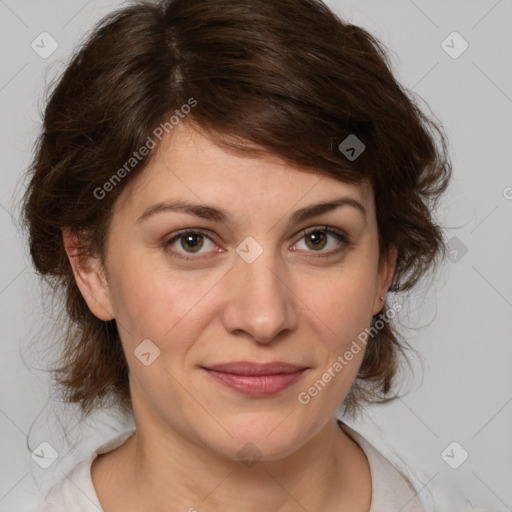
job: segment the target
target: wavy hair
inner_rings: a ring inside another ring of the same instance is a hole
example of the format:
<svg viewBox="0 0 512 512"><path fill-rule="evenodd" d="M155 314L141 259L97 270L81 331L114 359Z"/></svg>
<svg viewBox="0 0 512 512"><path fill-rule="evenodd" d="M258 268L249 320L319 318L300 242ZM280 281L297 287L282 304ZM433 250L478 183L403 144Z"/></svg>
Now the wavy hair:
<svg viewBox="0 0 512 512"><path fill-rule="evenodd" d="M104 17L80 44L49 93L44 110L42 129L37 141L22 206L33 266L60 299L67 323L62 335L63 349L53 372L66 401L79 404L84 414L109 402L131 409L128 370L115 320L105 322L92 315L78 288L63 244L62 229L69 226L77 236L84 252L103 256L114 204L128 183L144 170L155 151L150 151L100 200L97 191L155 134L155 130L192 99L197 102L185 119L203 129L221 145L233 151L252 155L273 154L294 165L326 173L346 183L359 183L366 178L373 185L381 257L393 245L399 250L392 289L397 295L413 288L446 254L443 230L434 220L435 205L450 181L451 169L443 127L422 112L415 97L395 80L385 46L364 29L340 19L319 0L167 0L159 1L137 1ZM362 403L382 403L394 399L393 386L401 359L407 360L406 343L394 322L388 322L369 339L360 370L344 402L346 414L354 414ZM348 135L355 135L366 147L357 159L351 159L338 148Z"/></svg>

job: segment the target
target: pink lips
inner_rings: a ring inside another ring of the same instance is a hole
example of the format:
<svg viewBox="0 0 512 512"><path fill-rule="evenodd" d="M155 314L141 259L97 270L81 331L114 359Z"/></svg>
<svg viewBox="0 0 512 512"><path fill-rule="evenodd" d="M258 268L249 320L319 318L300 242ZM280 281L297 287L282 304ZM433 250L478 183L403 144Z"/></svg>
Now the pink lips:
<svg viewBox="0 0 512 512"><path fill-rule="evenodd" d="M202 367L210 376L222 384L240 393L251 396L267 396L275 394L290 386L299 379L307 368L283 362L275 362L262 364L241 361L215 365L207 367Z"/></svg>

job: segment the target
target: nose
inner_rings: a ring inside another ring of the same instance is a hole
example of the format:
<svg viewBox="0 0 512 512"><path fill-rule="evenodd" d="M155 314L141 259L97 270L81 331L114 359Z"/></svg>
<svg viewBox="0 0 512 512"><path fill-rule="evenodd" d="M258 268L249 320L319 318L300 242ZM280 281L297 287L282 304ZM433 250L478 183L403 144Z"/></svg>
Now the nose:
<svg viewBox="0 0 512 512"><path fill-rule="evenodd" d="M297 297L292 290L293 286L289 274L284 267L284 262L276 260L270 251L264 251L256 260L250 263L246 261L241 257L237 257L233 268L228 275L227 290L227 299L224 305L223 314L224 327L231 333L239 334L242 332L259 343L269 343L285 330L295 330L297 322Z"/></svg>

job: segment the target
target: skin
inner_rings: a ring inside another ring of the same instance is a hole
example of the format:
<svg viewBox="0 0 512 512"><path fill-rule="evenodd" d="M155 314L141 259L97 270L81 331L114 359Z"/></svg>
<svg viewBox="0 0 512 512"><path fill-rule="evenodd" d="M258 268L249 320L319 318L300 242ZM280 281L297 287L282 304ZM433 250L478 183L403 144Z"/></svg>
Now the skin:
<svg viewBox="0 0 512 512"><path fill-rule="evenodd" d="M219 147L205 134L182 122L160 145L154 159L124 190L116 203L107 242L105 267L93 256L79 261L74 252L74 240L67 228L63 230L64 243L80 289L92 312L102 320L116 319L129 368L136 433L119 448L95 459L91 469L94 486L105 512L146 510L165 511L271 510L281 512L309 510L368 512L371 501L371 477L368 462L361 448L337 424L334 414L352 385L362 361L365 346L306 406L297 397L313 385L382 310L382 300L391 285L397 255L394 248L379 262L377 225L372 187L366 182L354 186L319 172L307 172L273 157L242 157ZM276 394L262 398L248 397L219 384L199 367L238 360L285 361L309 368L295 384ZM169 211L155 215L142 222L136 221L151 204L180 199L225 209L231 219L229 224ZM289 226L288 219L297 209L343 196L358 200L366 209L366 217L349 204ZM235 249L250 235L264 251L250 264L237 254ZM151 339L161 354L147 367L133 353L144 339ZM241 462L237 452L248 442L257 448L259 460L250 466ZM180 238L165 246L171 235L182 229L206 230L209 237ZM345 231L351 240L349 246L321 229L327 226ZM194 259L186 260L171 257L172 249ZM301 233L305 228L317 228L316 238Z"/></svg>

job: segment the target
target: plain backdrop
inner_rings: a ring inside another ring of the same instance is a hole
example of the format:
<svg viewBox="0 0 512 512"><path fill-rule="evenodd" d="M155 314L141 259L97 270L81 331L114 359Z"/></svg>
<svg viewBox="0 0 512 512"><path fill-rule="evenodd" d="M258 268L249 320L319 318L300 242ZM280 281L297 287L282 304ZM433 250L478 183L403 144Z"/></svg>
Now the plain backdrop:
<svg viewBox="0 0 512 512"><path fill-rule="evenodd" d="M395 463L410 471L421 499L437 489L459 502L462 497L477 506L512 511L512 281L512 65L511 0L448 1L406 0L332 0L327 2L340 16L369 30L388 47L396 78L425 102L447 131L453 165L453 181L437 213L450 241L450 259L429 286L421 287L407 300L400 320L409 327L408 339L422 355L423 363L413 357L414 373L405 381L408 394L389 405L371 407L353 426ZM31 266L17 217L24 173L31 160L34 140L39 131L46 85L61 72L74 47L102 16L124 3L120 1L80 0L0 0L0 102L2 115L0 119L1 178L0 193L0 312L2 340L0 366L0 510L29 510L28 499L48 489L67 470L105 440L127 427L124 420L99 413L90 424L76 425L76 410L51 401L50 376L43 369L48 352L39 352L35 339L58 334L58 325L51 324L50 309ZM59 458L45 470L34 462L30 453L45 441L55 447ZM44 37L46 52L55 44L59 45L48 57L33 49L32 43ZM58 415L63 412L68 419L66 424Z"/></svg>

